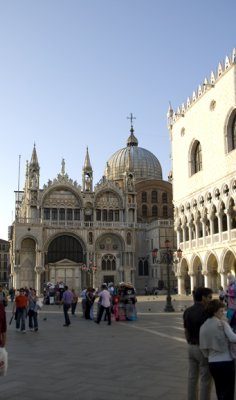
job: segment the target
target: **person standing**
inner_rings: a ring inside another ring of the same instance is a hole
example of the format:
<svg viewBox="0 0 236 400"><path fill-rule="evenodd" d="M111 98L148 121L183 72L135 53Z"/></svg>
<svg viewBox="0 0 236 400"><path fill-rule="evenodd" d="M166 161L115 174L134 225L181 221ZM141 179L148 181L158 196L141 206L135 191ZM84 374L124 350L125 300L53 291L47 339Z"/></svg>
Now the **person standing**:
<svg viewBox="0 0 236 400"><path fill-rule="evenodd" d="M204 355L208 358L209 368L215 383L216 392L218 400L234 400L235 382L235 363L230 353L229 342L236 343L236 335L232 330L224 316L224 312L225 306L223 302L217 299L216 299L209 302L207 309L208 318L200 328L200 348Z"/></svg>
<svg viewBox="0 0 236 400"><path fill-rule="evenodd" d="M195 292L195 303L186 309L183 315L183 319L186 339L188 344L188 359L189 363L188 376L187 400L197 400L198 398L201 400L210 400L210 396L212 381L207 358L204 357L199 347L199 336L200 328L207 318L206 310L206 306L212 298L212 291L210 288L198 287ZM200 396L198 396L198 383L200 379L200 385L199 392Z"/></svg>
<svg viewBox="0 0 236 400"><path fill-rule="evenodd" d="M99 294L99 303L100 303L98 315L96 323L98 324L100 323L104 310L106 313L106 314L108 321L108 325L111 325L111 296L109 292L106 284L103 284L101 287L102 291Z"/></svg>
<svg viewBox="0 0 236 400"><path fill-rule="evenodd" d="M37 304L38 298L34 289L31 289L31 290L28 297L29 303L29 309L28 313L29 319L29 330L37 332L38 330L38 309Z"/></svg>
<svg viewBox="0 0 236 400"><path fill-rule="evenodd" d="M73 295L72 290L71 292L66 284L64 287L64 289L65 289L63 293L61 303L62 301L64 314L65 320L65 324L62 326L67 327L72 323L70 321L69 314L68 312L72 304L73 300Z"/></svg>
<svg viewBox="0 0 236 400"><path fill-rule="evenodd" d="M26 320L28 304L28 298L25 294L25 290L22 288L21 288L18 296L16 296L14 305L13 306L13 315L16 311L16 329L17 331L21 331L22 333L26 333L25 320Z"/></svg>

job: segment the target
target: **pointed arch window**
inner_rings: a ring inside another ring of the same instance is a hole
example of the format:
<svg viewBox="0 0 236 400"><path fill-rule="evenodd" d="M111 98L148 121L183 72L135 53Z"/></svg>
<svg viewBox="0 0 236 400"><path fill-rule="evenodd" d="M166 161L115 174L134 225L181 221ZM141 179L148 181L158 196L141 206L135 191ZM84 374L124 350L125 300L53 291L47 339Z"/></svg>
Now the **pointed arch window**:
<svg viewBox="0 0 236 400"><path fill-rule="evenodd" d="M102 270L105 271L115 271L116 269L116 257L110 254L106 254L108 255L104 255L102 259Z"/></svg>
<svg viewBox="0 0 236 400"><path fill-rule="evenodd" d="M228 152L232 151L232 150L236 149L236 110L234 110L229 119L229 122L227 128L227 140L226 147Z"/></svg>
<svg viewBox="0 0 236 400"><path fill-rule="evenodd" d="M232 143L232 149L235 149L236 147L236 114L235 114L233 122L231 131Z"/></svg>
<svg viewBox="0 0 236 400"><path fill-rule="evenodd" d="M148 276L149 274L149 267L148 260L144 258L141 258L139 261L138 269L139 273L139 276Z"/></svg>
<svg viewBox="0 0 236 400"><path fill-rule="evenodd" d="M202 148L200 142L196 140L193 145L191 151L190 157L191 173L190 175L193 175L202 170Z"/></svg>

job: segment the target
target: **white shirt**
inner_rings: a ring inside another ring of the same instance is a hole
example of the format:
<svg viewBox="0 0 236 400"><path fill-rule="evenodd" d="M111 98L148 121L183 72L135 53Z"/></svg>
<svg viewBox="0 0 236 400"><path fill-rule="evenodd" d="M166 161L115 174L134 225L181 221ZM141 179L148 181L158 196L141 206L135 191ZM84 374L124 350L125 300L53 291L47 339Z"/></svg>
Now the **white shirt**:
<svg viewBox="0 0 236 400"><path fill-rule="evenodd" d="M111 303L111 296L108 290L105 289L101 291L99 295L101 304L104 307L110 307Z"/></svg>

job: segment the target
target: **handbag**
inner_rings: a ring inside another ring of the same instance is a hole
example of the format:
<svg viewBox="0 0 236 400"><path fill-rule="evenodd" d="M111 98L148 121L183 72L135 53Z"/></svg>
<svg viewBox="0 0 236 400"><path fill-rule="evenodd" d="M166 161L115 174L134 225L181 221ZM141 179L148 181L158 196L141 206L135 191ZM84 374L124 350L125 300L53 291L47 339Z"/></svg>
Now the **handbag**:
<svg viewBox="0 0 236 400"><path fill-rule="evenodd" d="M0 350L0 376L6 376L8 367L8 353L5 348L6 347L1 347Z"/></svg>

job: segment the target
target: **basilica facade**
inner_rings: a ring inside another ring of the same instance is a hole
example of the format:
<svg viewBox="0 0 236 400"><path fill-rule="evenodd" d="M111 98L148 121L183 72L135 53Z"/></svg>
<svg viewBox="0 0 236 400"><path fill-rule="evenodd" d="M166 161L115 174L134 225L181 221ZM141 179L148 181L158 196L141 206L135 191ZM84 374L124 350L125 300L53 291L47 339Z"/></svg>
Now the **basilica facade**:
<svg viewBox="0 0 236 400"><path fill-rule="evenodd" d="M236 50L234 49L231 55L225 58L224 62L219 64L216 71L210 74L187 101L175 111L170 107L168 114L168 122L172 151L174 219L175 229L177 233L177 241L183 252L182 259L176 271L178 282L178 293L185 293L187 286L192 290L196 286L206 285L217 292L220 286L226 287L228 273L236 274Z"/></svg>
<svg viewBox="0 0 236 400"><path fill-rule="evenodd" d="M126 147L119 150L107 161L104 175L95 186L93 180L93 171L88 149L85 155L85 160L82 172L82 184L80 185L68 176L64 159L62 160L60 174L40 187L40 168L36 147L34 146L31 159L26 168L24 188L15 192L16 196L15 220L10 229L10 240L11 286L18 288L24 286L36 288L38 293L42 292L43 285L48 282L63 282L78 291L87 286L99 287L104 282L113 282L117 284L122 281L132 282L140 293L147 284L151 288L160 284L165 287L167 279L165 265L155 265L152 255L153 248L163 248L167 235L173 248L176 242L173 228L172 211L172 184L163 180L161 166L156 156L149 151L138 146L131 118L131 128ZM172 287L176 285L174 272L171 276Z"/></svg>

